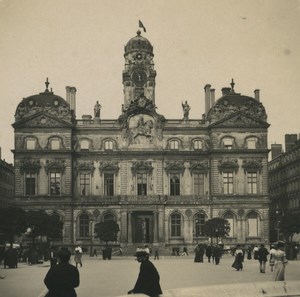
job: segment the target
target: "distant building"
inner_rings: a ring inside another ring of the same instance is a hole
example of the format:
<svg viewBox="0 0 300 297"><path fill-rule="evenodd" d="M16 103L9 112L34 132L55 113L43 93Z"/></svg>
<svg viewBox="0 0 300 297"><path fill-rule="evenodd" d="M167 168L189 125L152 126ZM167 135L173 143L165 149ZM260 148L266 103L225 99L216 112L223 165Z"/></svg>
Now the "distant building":
<svg viewBox="0 0 300 297"><path fill-rule="evenodd" d="M1 147L0 150L0 208L3 208L8 207L13 205L14 201L14 182L15 178L14 169L13 165L8 163L4 160L2 160L1 153Z"/></svg>
<svg viewBox="0 0 300 297"><path fill-rule="evenodd" d="M287 211L292 212L300 213L300 140L297 136L297 134L285 134L285 146L286 150L283 154L281 145L273 145L271 147L273 159L269 163L269 185L270 207L270 241L277 241L281 236L278 227L278 223ZM281 147L281 152L279 155L279 146Z"/></svg>
<svg viewBox="0 0 300 297"><path fill-rule="evenodd" d="M76 87L67 87L66 101L48 89L48 79L44 92L23 99L16 108L14 128L15 141L14 158L16 170L16 205L28 209L44 209L50 214L57 215L64 223L63 244L72 246L77 243L88 249L99 247L102 243L92 235L96 222L114 219L120 227L118 243L125 247L147 243L161 247L192 246L197 242L204 242L208 239L202 234L205 221L215 217L221 217L228 220L231 226L230 236L222 241L230 246L237 243L254 244L268 241L269 231L269 204L267 175L268 153L267 140L268 130L267 115L259 97L259 90L255 90L254 97L243 96L235 91L233 79L230 88L223 88L221 97L215 101L215 90L209 85L204 86L204 97L205 113L197 119L189 119L189 112L191 108L184 97L182 101L183 117L176 119L167 119L157 112L155 89L156 85L156 72L153 59L153 48L150 42L138 31L136 36L129 40L125 47L123 76L124 99L118 119L105 120L100 117L100 104L90 103L95 115L84 115L81 120L76 118ZM177 104L168 98L171 109Z"/></svg>

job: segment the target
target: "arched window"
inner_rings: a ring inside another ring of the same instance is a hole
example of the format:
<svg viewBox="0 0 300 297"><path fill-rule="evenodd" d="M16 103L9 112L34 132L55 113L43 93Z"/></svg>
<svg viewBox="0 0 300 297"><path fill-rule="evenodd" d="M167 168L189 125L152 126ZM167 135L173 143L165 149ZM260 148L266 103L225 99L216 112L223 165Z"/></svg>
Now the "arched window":
<svg viewBox="0 0 300 297"><path fill-rule="evenodd" d="M104 149L107 150L113 150L113 141L112 140L108 140L104 142Z"/></svg>
<svg viewBox="0 0 300 297"><path fill-rule="evenodd" d="M89 150L89 141L87 140L81 140L80 143L80 150Z"/></svg>
<svg viewBox="0 0 300 297"><path fill-rule="evenodd" d="M201 140L195 140L193 144L194 150L202 150L203 148L203 144Z"/></svg>
<svg viewBox="0 0 300 297"><path fill-rule="evenodd" d="M178 150L179 148L179 141L177 140L171 140L170 143L170 149L173 150Z"/></svg>
<svg viewBox="0 0 300 297"><path fill-rule="evenodd" d="M89 216L87 214L83 214L79 216L79 237L89 237Z"/></svg>
<svg viewBox="0 0 300 297"><path fill-rule="evenodd" d="M194 217L194 234L196 237L203 236L203 227L205 223L205 215L201 213L197 213Z"/></svg>
<svg viewBox="0 0 300 297"><path fill-rule="evenodd" d="M258 217L256 213L252 212L247 217L248 237L257 237L258 235Z"/></svg>
<svg viewBox="0 0 300 297"><path fill-rule="evenodd" d="M181 215L176 213L171 215L171 237L180 237L181 235Z"/></svg>
<svg viewBox="0 0 300 297"><path fill-rule="evenodd" d="M115 221L115 219L114 215L110 213L106 213L103 218L103 220L104 222L109 221Z"/></svg>

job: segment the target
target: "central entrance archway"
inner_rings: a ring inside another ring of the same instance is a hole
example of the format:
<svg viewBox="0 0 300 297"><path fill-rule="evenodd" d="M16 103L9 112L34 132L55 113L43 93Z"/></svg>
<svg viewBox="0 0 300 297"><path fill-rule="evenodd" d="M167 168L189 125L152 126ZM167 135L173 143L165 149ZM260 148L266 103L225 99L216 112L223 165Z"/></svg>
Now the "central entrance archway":
<svg viewBox="0 0 300 297"><path fill-rule="evenodd" d="M132 237L133 243L152 243L153 241L153 212L148 212L144 211L146 212L134 212L132 216L132 223L133 228L132 233Z"/></svg>

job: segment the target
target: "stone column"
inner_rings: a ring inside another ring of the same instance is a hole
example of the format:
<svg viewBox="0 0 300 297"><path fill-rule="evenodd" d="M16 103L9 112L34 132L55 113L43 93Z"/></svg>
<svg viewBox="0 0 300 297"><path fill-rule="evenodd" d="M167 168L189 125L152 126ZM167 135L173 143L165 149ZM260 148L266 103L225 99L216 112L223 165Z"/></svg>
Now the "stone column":
<svg viewBox="0 0 300 297"><path fill-rule="evenodd" d="M127 240L128 238L128 243L131 244L132 244L132 213L130 210L128 213L128 228L127 232L128 230L127 236L128 236Z"/></svg>
<svg viewBox="0 0 300 297"><path fill-rule="evenodd" d="M153 212L154 216L154 224L153 228L154 226L153 238L153 242L154 244L158 243L158 212L156 211Z"/></svg>
<svg viewBox="0 0 300 297"><path fill-rule="evenodd" d="M165 239L164 225L165 227L164 220L164 209L162 208L161 207L158 211L158 239L160 243L163 242L165 242L166 238Z"/></svg>
<svg viewBox="0 0 300 297"><path fill-rule="evenodd" d="M125 210L121 210L121 230L120 239L121 243L123 243L127 242L127 231L128 233L127 229L128 231L127 220L127 211Z"/></svg>

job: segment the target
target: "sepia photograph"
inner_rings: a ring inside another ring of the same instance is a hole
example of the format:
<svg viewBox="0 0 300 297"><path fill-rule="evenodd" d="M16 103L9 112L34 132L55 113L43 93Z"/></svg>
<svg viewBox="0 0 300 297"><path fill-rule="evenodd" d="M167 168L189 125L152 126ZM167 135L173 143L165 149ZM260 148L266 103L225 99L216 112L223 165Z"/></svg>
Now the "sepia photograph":
<svg viewBox="0 0 300 297"><path fill-rule="evenodd" d="M300 296L300 120L299 116L300 54L300 0L114 0L0 0L0 89L1 93L0 128L0 297L123 297L128 295L158 297L225 296Z"/></svg>

